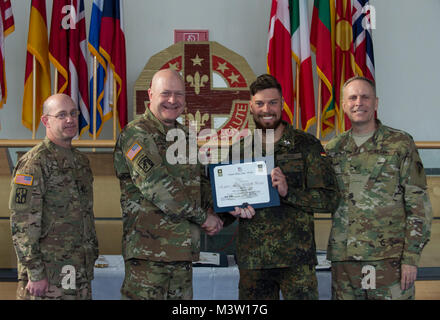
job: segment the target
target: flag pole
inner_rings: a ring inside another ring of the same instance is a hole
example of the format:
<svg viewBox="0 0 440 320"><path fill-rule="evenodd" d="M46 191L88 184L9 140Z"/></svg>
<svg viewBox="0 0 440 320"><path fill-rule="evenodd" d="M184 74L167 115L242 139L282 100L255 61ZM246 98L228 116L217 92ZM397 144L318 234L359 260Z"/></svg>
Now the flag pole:
<svg viewBox="0 0 440 320"><path fill-rule="evenodd" d="M322 85L322 81L319 77L318 84L318 102L317 119L317 123L316 127L317 131L316 135L317 139L320 139L321 137L321 113L322 111L321 106L322 102L321 89Z"/></svg>
<svg viewBox="0 0 440 320"><path fill-rule="evenodd" d="M95 142L96 138L96 133L97 113L97 60L96 56L94 56L93 61L93 106L92 104L93 112L93 117L92 121L93 127L93 139ZM93 148L93 152L97 151L95 150L97 149Z"/></svg>
<svg viewBox="0 0 440 320"><path fill-rule="evenodd" d="M116 130L117 124L117 119L118 115L117 108L117 83L115 78L113 78L113 140L116 141L116 136L117 128Z"/></svg>
<svg viewBox="0 0 440 320"><path fill-rule="evenodd" d="M298 129L300 128L299 115L300 104L299 103L299 78L300 68L297 62L296 69L296 83L295 88L296 86L296 107L295 111L296 123L296 129Z"/></svg>
<svg viewBox="0 0 440 320"><path fill-rule="evenodd" d="M54 91L53 89L54 94L58 93L58 71L55 67L54 74Z"/></svg>
<svg viewBox="0 0 440 320"><path fill-rule="evenodd" d="M35 140L36 138L36 59L34 54L33 57L33 90L32 109L32 115L33 113L32 120L32 139Z"/></svg>

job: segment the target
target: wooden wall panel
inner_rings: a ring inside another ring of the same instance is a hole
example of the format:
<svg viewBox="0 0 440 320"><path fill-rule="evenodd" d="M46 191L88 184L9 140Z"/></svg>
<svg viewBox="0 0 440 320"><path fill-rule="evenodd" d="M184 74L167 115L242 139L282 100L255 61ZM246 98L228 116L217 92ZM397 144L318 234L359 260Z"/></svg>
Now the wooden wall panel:
<svg viewBox="0 0 440 320"><path fill-rule="evenodd" d="M2 219L0 222L0 268L16 268L17 263L15 251L12 244L12 240L10 227L10 223L8 219Z"/></svg>

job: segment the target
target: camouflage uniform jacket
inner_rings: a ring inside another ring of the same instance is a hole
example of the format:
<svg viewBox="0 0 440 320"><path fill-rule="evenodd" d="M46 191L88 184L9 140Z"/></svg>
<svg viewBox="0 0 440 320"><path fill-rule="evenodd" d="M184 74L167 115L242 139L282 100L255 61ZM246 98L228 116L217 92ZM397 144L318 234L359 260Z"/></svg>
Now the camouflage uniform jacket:
<svg viewBox="0 0 440 320"><path fill-rule="evenodd" d="M355 144L351 130L340 135L329 142L326 147L327 153L331 157L343 198L338 209L334 214L327 255L332 261L360 260L360 261L377 260L388 258L402 258L402 264L417 265L422 249L429 239L432 216L432 208L427 194L426 179L423 166L412 137L406 133L383 125L377 120L378 128L372 137L359 147Z"/></svg>
<svg viewBox="0 0 440 320"><path fill-rule="evenodd" d="M175 142L166 140L167 133L170 129L165 126L147 109L143 116L129 123L120 134L114 152L114 163L116 174L120 181L123 222L123 254L125 261L132 258L166 262L198 260L200 244L200 226L204 223L207 217L207 211L200 207L200 166L193 164L169 164L166 157L167 149ZM188 137L187 129L176 122L175 126Z"/></svg>
<svg viewBox="0 0 440 320"><path fill-rule="evenodd" d="M88 159L85 155L74 149L66 149L56 145L46 138L23 156L18 162L13 173L12 187L9 205L11 212L11 223L13 243L18 257L18 279L25 281L29 280L36 281L48 278L50 284L59 286L62 278L61 271L64 266L71 265L76 269L76 283L92 281L93 277L94 262L98 256L98 243L95 230L93 210L93 178Z"/></svg>
<svg viewBox="0 0 440 320"><path fill-rule="evenodd" d="M237 244L237 258L239 267L243 269L262 269L286 267L300 264L313 265L317 264L314 228L314 212L331 212L337 208L339 200L336 178L331 164L325 156L321 143L313 136L298 130L285 123L284 133L274 147L275 161L275 167L279 167L286 176L288 187L288 193L286 197L280 198L281 206L257 209L255 216L251 219L239 219L239 238Z"/></svg>

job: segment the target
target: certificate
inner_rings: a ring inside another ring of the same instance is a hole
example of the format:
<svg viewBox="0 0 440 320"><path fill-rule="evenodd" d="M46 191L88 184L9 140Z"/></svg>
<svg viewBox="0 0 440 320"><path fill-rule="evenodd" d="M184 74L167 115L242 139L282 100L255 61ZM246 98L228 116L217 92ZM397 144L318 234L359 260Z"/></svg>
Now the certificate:
<svg viewBox="0 0 440 320"><path fill-rule="evenodd" d="M218 164L209 166L212 191L214 202L214 212L224 212L233 211L235 207L251 205L255 208L260 208L279 205L279 198L278 191L272 187L270 172L265 161L254 161L250 162L243 162L232 164Z"/></svg>

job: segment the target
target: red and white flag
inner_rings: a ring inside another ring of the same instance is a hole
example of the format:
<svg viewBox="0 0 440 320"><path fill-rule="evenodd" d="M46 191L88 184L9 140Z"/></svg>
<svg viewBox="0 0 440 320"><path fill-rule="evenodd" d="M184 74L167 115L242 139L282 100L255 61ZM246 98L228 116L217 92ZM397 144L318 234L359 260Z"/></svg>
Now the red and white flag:
<svg viewBox="0 0 440 320"><path fill-rule="evenodd" d="M292 39L292 52L297 64L297 72L299 72L299 80L296 86L296 90L299 91L299 101L297 101L297 107L299 103L301 115L301 122L302 128L305 132L316 122L315 113L315 106L313 80L312 66L310 44L310 35L308 17L308 13L307 0L293 0L291 3L291 19L292 23L291 27Z"/></svg>
<svg viewBox="0 0 440 320"><path fill-rule="evenodd" d="M58 71L58 84L54 91L60 93L64 93L70 96L80 110L80 123L82 118L89 117L89 98L88 87L87 52L87 45L84 2L83 0L54 0L53 5L51 29L50 42L50 60Z"/></svg>
<svg viewBox="0 0 440 320"><path fill-rule="evenodd" d="M0 82L0 109L6 103L7 97L7 86L6 82L5 61L5 46L4 41L7 36L15 30L14 19L11 6L10 0L0 0L0 11L1 15L0 24Z"/></svg>
<svg viewBox="0 0 440 320"><path fill-rule="evenodd" d="M272 0L271 13L270 12L269 31L267 49L267 72L276 78L281 85L284 102L283 111L283 119L292 124L294 116L294 96L293 73L292 67L293 63L292 59L291 34L289 4L289 0Z"/></svg>

